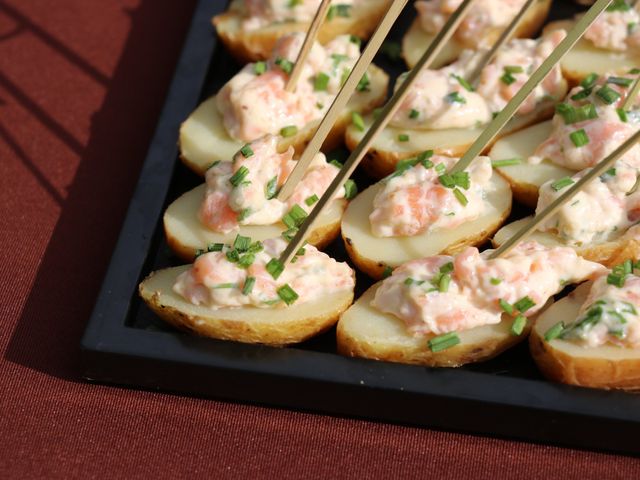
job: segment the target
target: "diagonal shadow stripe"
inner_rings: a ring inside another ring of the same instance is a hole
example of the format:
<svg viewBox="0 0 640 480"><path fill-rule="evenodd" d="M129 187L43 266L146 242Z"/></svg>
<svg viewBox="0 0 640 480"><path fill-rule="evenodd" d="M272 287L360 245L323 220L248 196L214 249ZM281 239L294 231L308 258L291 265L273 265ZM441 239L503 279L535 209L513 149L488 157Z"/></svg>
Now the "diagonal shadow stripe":
<svg viewBox="0 0 640 480"><path fill-rule="evenodd" d="M4 87L9 93L42 123L47 128L73 151L80 156L84 150L84 145L70 133L54 118L47 113L44 109L39 106L30 98L15 84L0 72L0 86Z"/></svg>
<svg viewBox="0 0 640 480"><path fill-rule="evenodd" d="M44 41L51 47L56 50L69 61L81 69L99 83L106 86L110 83L110 78L93 66L55 37L32 21L17 10L6 4L0 1L0 10L4 10L6 14L12 17L18 22Z"/></svg>

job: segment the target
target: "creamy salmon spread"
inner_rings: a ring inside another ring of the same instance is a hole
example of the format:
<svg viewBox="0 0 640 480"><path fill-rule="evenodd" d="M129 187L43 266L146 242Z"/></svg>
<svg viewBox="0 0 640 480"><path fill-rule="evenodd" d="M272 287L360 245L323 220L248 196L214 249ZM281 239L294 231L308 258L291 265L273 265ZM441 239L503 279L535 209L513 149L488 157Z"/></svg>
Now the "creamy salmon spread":
<svg viewBox="0 0 640 480"><path fill-rule="evenodd" d="M608 344L623 347L640 348L640 277L631 273L624 273L625 265L618 266L610 275L604 275L595 280L584 303L580 308L578 316L575 321L566 324L560 336L563 339L577 342L587 347L597 347ZM632 272L634 265L628 260L627 269Z"/></svg>
<svg viewBox="0 0 640 480"><path fill-rule="evenodd" d="M220 246L220 251L206 253L198 257L191 268L178 277L173 288L175 292L194 305L201 305L214 309L250 306L261 308L283 308L289 305L298 304L312 301L334 293L351 290L354 288L354 271L345 263L338 262L308 244L284 270L273 269L273 259L277 259L287 246L286 241L282 239L270 239L263 242L251 242L251 239L238 236L233 245Z"/></svg>
<svg viewBox="0 0 640 480"><path fill-rule="evenodd" d="M378 237L409 236L437 229L450 229L477 218L486 211L486 195L491 189L492 166L489 157L478 157L467 170L454 174L445 173L460 159L437 155L427 152L418 159L406 161L397 172L383 181L383 186L373 200L373 210L369 218L373 235Z"/></svg>
<svg viewBox="0 0 640 480"><path fill-rule="evenodd" d="M237 3L244 3L244 18L242 22L242 28L246 31L250 31L266 27L274 23L293 22L300 22L307 23L312 21L321 3L321 0L246 0ZM353 8L364 2L361 0L332 0L328 15L328 22L338 17L347 18L351 17Z"/></svg>
<svg viewBox="0 0 640 480"><path fill-rule="evenodd" d="M627 1L615 1L605 10L584 34L584 38L592 43L596 47L608 50L619 52L640 47L640 14L636 7L631 7Z"/></svg>
<svg viewBox="0 0 640 480"><path fill-rule="evenodd" d="M477 0L469 11L456 32L456 38L464 44L475 48L479 45L484 47L489 40L488 36L495 30L505 28L515 17L524 5L527 0ZM441 30L448 19L462 3L462 0L428 0L424 1L416 1L415 5L422 28L428 33L435 34Z"/></svg>
<svg viewBox="0 0 640 480"><path fill-rule="evenodd" d="M488 259L489 250L480 253L477 248L469 247L455 257L438 255L408 262L398 268L378 287L372 306L381 311L395 316L403 321L413 335L433 334L438 335L499 323L503 314L530 316L543 307L550 297L563 289L565 285L591 279L605 271L605 266L582 259L569 247L547 247L531 241L520 244L503 257L496 259Z"/></svg>
<svg viewBox="0 0 640 480"><path fill-rule="evenodd" d="M206 171L206 191L199 213L199 219L205 226L217 232L226 233L236 230L242 225L270 225L283 220L288 213L295 209L301 215L308 214L339 172L339 167L327 162L324 154L318 153L311 163L301 181L297 184L293 193L285 202L275 198L279 189L295 166L296 162L292 160L293 147L282 153L277 152L277 136L266 136L246 145L235 156L232 162L218 162ZM345 189L340 189L335 198L345 198Z"/></svg>
<svg viewBox="0 0 640 480"><path fill-rule="evenodd" d="M269 60L246 65L243 69L221 88L216 98L216 105L223 118L224 127L229 135L236 140L248 142L267 134L293 135L309 123L324 116L360 55L360 40L348 35L339 36L324 46L314 43L294 91L286 91L285 87L305 38L301 32L283 36L277 43ZM368 75L364 76L358 87L358 91L369 90Z"/></svg>
<svg viewBox="0 0 640 480"><path fill-rule="evenodd" d="M429 129L468 128L481 126L489 122L495 113L501 111L520 89L533 73L565 37L565 30L557 30L546 35L537 40L523 39L514 39L501 48L490 63L482 70L476 88L466 80L475 69L483 54L470 50L463 51L458 61L439 70L423 70L420 74L392 120L391 125L398 128ZM538 85L519 109L518 114L523 115L533 112L540 103L552 100L560 100L566 93L566 83L563 78L560 67L555 66L545 80ZM402 82L402 77L396 86L396 90Z"/></svg>

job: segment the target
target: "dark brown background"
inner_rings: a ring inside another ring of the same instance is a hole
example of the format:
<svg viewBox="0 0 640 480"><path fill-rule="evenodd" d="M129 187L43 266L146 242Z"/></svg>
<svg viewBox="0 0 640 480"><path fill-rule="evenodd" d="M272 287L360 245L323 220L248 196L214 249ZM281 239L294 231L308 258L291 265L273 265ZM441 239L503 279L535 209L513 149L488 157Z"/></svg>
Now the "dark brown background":
<svg viewBox="0 0 640 480"><path fill-rule="evenodd" d="M281 478L334 476L461 477L499 478L520 476L530 478L637 478L640 474L640 461L632 458L279 410L91 385L79 381L79 341L94 301L171 78L195 0L0 0L0 323L0 478L64 477L165 477L192 474L214 478L275 473Z"/></svg>

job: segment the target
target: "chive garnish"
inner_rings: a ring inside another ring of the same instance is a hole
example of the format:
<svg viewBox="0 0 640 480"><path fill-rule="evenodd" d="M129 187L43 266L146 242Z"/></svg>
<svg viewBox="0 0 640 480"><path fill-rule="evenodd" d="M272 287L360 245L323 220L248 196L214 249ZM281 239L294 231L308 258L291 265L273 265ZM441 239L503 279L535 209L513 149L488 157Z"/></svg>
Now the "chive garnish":
<svg viewBox="0 0 640 480"><path fill-rule="evenodd" d="M281 236L286 240L289 242L293 239L297 232L297 228L291 228L287 230L283 232L282 232Z"/></svg>
<svg viewBox="0 0 640 480"><path fill-rule="evenodd" d="M599 77L597 73L591 73L581 81L580 85L584 88L586 89L591 88L595 85Z"/></svg>
<svg viewBox="0 0 640 480"><path fill-rule="evenodd" d="M504 67L504 71L508 73L522 73L524 72L524 68L523 67L518 65L513 65L515 66L506 66Z"/></svg>
<svg viewBox="0 0 640 480"><path fill-rule="evenodd" d="M587 145L589 142L589 137L584 129L580 129L571 133L569 136L573 144L578 148Z"/></svg>
<svg viewBox="0 0 640 480"><path fill-rule="evenodd" d="M238 261L237 264L240 268L244 268L245 269L249 267L254 263L255 259L255 255L252 253L248 253L246 254L241 256Z"/></svg>
<svg viewBox="0 0 640 480"><path fill-rule="evenodd" d="M438 284L438 290L443 293L447 292L449 288L451 280L451 275L448 273L446 273L442 275Z"/></svg>
<svg viewBox="0 0 640 480"><path fill-rule="evenodd" d="M251 293L256 282L256 278L251 276L250 276L246 278L242 291L243 295L248 295Z"/></svg>
<svg viewBox="0 0 640 480"><path fill-rule="evenodd" d="M431 351L435 353L439 352L452 347L460 343L460 339L456 332L451 332L446 334L438 336L433 338L428 341L428 345Z"/></svg>
<svg viewBox="0 0 640 480"><path fill-rule="evenodd" d="M605 85L598 90L596 94L603 102L610 105L616 102L620 98L620 94L611 88Z"/></svg>
<svg viewBox="0 0 640 480"><path fill-rule="evenodd" d="M307 214L305 210L297 204L294 204L289 211L282 219L283 223L289 228L297 228L303 223L307 216Z"/></svg>
<svg viewBox="0 0 640 480"><path fill-rule="evenodd" d="M194 258L198 259L197 258L207 252L201 249L197 249L194 254Z"/></svg>
<svg viewBox="0 0 640 480"><path fill-rule="evenodd" d="M510 315L512 315L514 310L512 305L507 302L503 299L499 299L499 305L503 311Z"/></svg>
<svg viewBox="0 0 640 480"><path fill-rule="evenodd" d="M419 116L419 111L414 109L411 109L408 116L409 116L410 119L417 119Z"/></svg>
<svg viewBox="0 0 640 480"><path fill-rule="evenodd" d="M514 320L511 327L511 333L516 336L518 336L522 334L526 325L526 319L527 318L522 315L518 315Z"/></svg>
<svg viewBox="0 0 640 480"><path fill-rule="evenodd" d="M452 74L453 77L457 80L460 85L468 91L472 92L474 89L470 83L465 79L462 77L458 75Z"/></svg>
<svg viewBox="0 0 640 480"><path fill-rule="evenodd" d="M251 215L251 209L249 208L245 208L240 211L237 216L237 221L240 222L244 221L247 217Z"/></svg>
<svg viewBox="0 0 640 480"><path fill-rule="evenodd" d="M505 72L500 78L500 79L504 84L509 85L513 84L516 80L516 79L511 73L507 72Z"/></svg>
<svg viewBox="0 0 640 480"><path fill-rule="evenodd" d="M259 61L254 64L254 73L258 76L259 76L265 73L267 69L267 63L263 61Z"/></svg>
<svg viewBox="0 0 640 480"><path fill-rule="evenodd" d="M618 115L620 120L625 123L629 122L628 121L628 119L627 112L622 108L617 108L616 111Z"/></svg>
<svg viewBox="0 0 640 480"><path fill-rule="evenodd" d="M354 35L350 35L350 42L355 44L360 47L362 43L362 40L358 37Z"/></svg>
<svg viewBox="0 0 640 480"><path fill-rule="evenodd" d="M311 206L315 204L319 199L319 197L315 194L312 195L305 199L305 203L307 206Z"/></svg>
<svg viewBox="0 0 640 480"><path fill-rule="evenodd" d="M276 258L272 258L266 265L266 269L269 274L275 279L276 279L280 276L284 269L284 265Z"/></svg>
<svg viewBox="0 0 640 480"><path fill-rule="evenodd" d="M240 252L246 252L251 244L251 239L250 237L246 237L239 234L238 234L235 239L233 244L233 248L237 249Z"/></svg>
<svg viewBox="0 0 640 480"><path fill-rule="evenodd" d="M356 183L351 179L350 179L345 182L344 186L345 192L345 197L348 201L349 200L353 199L357 194L358 193L358 189Z"/></svg>
<svg viewBox="0 0 640 480"><path fill-rule="evenodd" d="M446 171L446 167L444 164L440 163L435 166L435 171L440 175L441 175Z"/></svg>
<svg viewBox="0 0 640 480"><path fill-rule="evenodd" d="M490 279L490 283L493 285L498 285L503 282L502 281L500 278L493 277Z"/></svg>
<svg viewBox="0 0 640 480"><path fill-rule="evenodd" d="M285 284L276 291L280 299L288 305L293 304L300 296L287 284Z"/></svg>
<svg viewBox="0 0 640 480"><path fill-rule="evenodd" d="M457 103L465 104L466 103L466 99L459 94L459 92L453 92L445 96L445 100L450 104Z"/></svg>
<svg viewBox="0 0 640 480"><path fill-rule="evenodd" d="M207 167L207 171L208 170L216 166L221 163L221 160L217 160L213 162Z"/></svg>
<svg viewBox="0 0 640 480"><path fill-rule="evenodd" d="M366 71L360 80L356 88L357 92L366 92L370 90L370 82L368 74L367 75Z"/></svg>
<svg viewBox="0 0 640 480"><path fill-rule="evenodd" d="M403 281L404 285L409 286L413 284L415 282L413 278L409 277L408 277Z"/></svg>
<svg viewBox="0 0 640 480"><path fill-rule="evenodd" d="M382 44L381 50L390 60L395 61L400 60L402 48L399 42L387 40Z"/></svg>
<svg viewBox="0 0 640 480"><path fill-rule="evenodd" d="M462 206L467 206L468 202L467 198L461 190L457 188L453 189L453 193L456 198Z"/></svg>
<svg viewBox="0 0 640 480"><path fill-rule="evenodd" d="M526 296L514 303L513 307L515 307L519 312L523 313L530 309L531 308L537 304L530 298L531 297Z"/></svg>
<svg viewBox="0 0 640 480"><path fill-rule="evenodd" d="M393 271L393 270L391 267L387 265L384 269L382 274L382 278L385 279L392 275Z"/></svg>
<svg viewBox="0 0 640 480"><path fill-rule="evenodd" d="M314 84L314 90L317 91L325 91L327 90L330 79L329 75L323 72L321 72L315 77Z"/></svg>
<svg viewBox="0 0 640 480"><path fill-rule="evenodd" d="M630 86L633 82L633 80L628 78L622 77L618 77L612 76L607 79L607 83L614 84L625 88Z"/></svg>
<svg viewBox="0 0 640 480"><path fill-rule="evenodd" d="M240 149L240 153L246 158L248 158L254 155L254 153L251 147L250 148L250 144L246 144Z"/></svg>
<svg viewBox="0 0 640 480"><path fill-rule="evenodd" d="M492 161L492 167L495 168L499 168L509 166L518 165L522 163L522 159L518 158L511 158L513 159L508 159Z"/></svg>
<svg viewBox="0 0 640 480"><path fill-rule="evenodd" d="M235 187L239 186L242 183L249 173L249 171L247 167L243 165L233 174L233 175L229 180L230 183Z"/></svg>
<svg viewBox="0 0 640 480"><path fill-rule="evenodd" d="M332 160L328 162L330 164L338 168L338 169L342 169L343 168L343 164L336 159L332 159Z"/></svg>
<svg viewBox="0 0 640 480"><path fill-rule="evenodd" d="M545 340L548 341L554 340L560 336L565 328L563 322L559 322L548 330L547 331L544 335Z"/></svg>
<svg viewBox="0 0 640 480"><path fill-rule="evenodd" d="M228 289L235 288L237 285L234 283L220 283L222 284L217 284L212 286L213 289Z"/></svg>
<svg viewBox="0 0 640 480"><path fill-rule="evenodd" d="M291 74L292 71L294 66L293 62L290 61L286 59L279 57L275 60L275 64L279 66L285 73L290 74Z"/></svg>
<svg viewBox="0 0 640 480"><path fill-rule="evenodd" d="M276 196L277 192L277 188L278 176L276 175L268 181L267 185L265 187L265 198L268 200L272 199Z"/></svg>
<svg viewBox="0 0 640 480"><path fill-rule="evenodd" d="M298 132L298 127L294 125L290 125L292 126L287 126L282 128L280 131L280 135L283 137L290 137L296 135Z"/></svg>
<svg viewBox="0 0 640 480"><path fill-rule="evenodd" d="M334 19L336 16L345 18L349 18L350 16L351 5L343 4L339 4L337 5L333 5L329 7L327 14L327 18L329 21Z"/></svg>
<svg viewBox="0 0 640 480"><path fill-rule="evenodd" d="M352 123L358 130L362 132L365 131L365 123L363 117L357 112L352 112L351 117Z"/></svg>
<svg viewBox="0 0 640 480"><path fill-rule="evenodd" d="M410 140L410 136L407 134L399 134L397 138L399 142L407 142Z"/></svg>
<svg viewBox="0 0 640 480"><path fill-rule="evenodd" d="M219 252L223 250L224 244L222 243L212 243L207 245L207 252Z"/></svg>
<svg viewBox="0 0 640 480"><path fill-rule="evenodd" d="M575 183L570 177L565 177L551 183L551 188L556 192L561 190L566 187Z"/></svg>
<svg viewBox="0 0 640 480"><path fill-rule="evenodd" d="M236 263L240 260L240 255L238 251L234 249L229 250L225 253L227 260L231 262L232 263Z"/></svg>

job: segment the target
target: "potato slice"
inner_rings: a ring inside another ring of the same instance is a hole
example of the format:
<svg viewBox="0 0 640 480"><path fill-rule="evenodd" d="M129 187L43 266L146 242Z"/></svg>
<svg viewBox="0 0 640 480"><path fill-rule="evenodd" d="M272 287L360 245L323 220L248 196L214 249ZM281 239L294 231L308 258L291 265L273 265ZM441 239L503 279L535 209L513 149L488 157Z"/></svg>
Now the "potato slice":
<svg viewBox="0 0 640 480"><path fill-rule="evenodd" d="M554 180L575 174L575 171L557 165L546 159L538 165L526 164L526 159L533 155L537 147L547 139L551 132L553 122L547 121L526 128L512 134L503 137L495 143L488 155L494 161L518 158L522 160L522 164L495 168L509 182L516 200L532 208L537 207L538 191L541 185L550 180Z"/></svg>
<svg viewBox="0 0 640 480"><path fill-rule="evenodd" d="M257 343L278 346L301 342L328 329L335 324L340 314L347 309L353 300L353 291L335 293L310 302L296 304L285 308L264 308L248 307L213 309L202 306L193 305L174 292L172 288L177 277L191 266L187 265L157 271L148 276L139 286L139 294L151 309L164 320L178 328L203 336L247 343Z"/></svg>
<svg viewBox="0 0 640 480"><path fill-rule="evenodd" d="M170 205L164 215L164 227L167 241L172 250L181 258L186 261L193 261L196 250L205 250L210 243L222 243L231 244L238 233L249 237L254 241L262 241L266 239L277 237L288 228L282 223L259 226L241 226L239 230L228 234L223 234L212 231L202 224L197 215L206 190L206 185L202 184L181 196ZM340 221L348 202L344 199L337 199L332 204L322 215L307 241L318 248L323 248L338 236L340 229Z"/></svg>
<svg viewBox="0 0 640 480"><path fill-rule="evenodd" d="M573 247L578 255L588 260L605 264L610 263L611 258L623 247L625 241L619 239L596 244L591 244L578 247ZM532 217L527 217L506 225L499 230L492 240L493 246L498 247L508 240L519 230L525 226L527 222L531 221ZM557 247L559 246L566 247L566 243L556 235L546 232L536 231L529 235L527 239L536 241L546 246Z"/></svg>
<svg viewBox="0 0 640 480"><path fill-rule="evenodd" d="M587 283L580 286L569 295L555 303L542 312L532 330L530 338L530 349L534 360L545 377L558 382L588 387L607 389L640 390L640 349L623 348L609 345L592 348L586 347L574 342L557 339L547 342L544 338L545 333L560 321L571 322L577 318L579 309L587 296L591 284Z"/></svg>
<svg viewBox="0 0 640 480"><path fill-rule="evenodd" d="M409 68L413 68L418 62L428 47L432 42L435 36L427 33L422 29L418 18L416 18L404 38L402 44L402 55ZM521 38L532 37L542 25L545 20L551 5L551 0L543 0L536 3L529 11L516 30L516 37ZM454 36L445 46L443 50L431 68L438 68L452 62L457 59L461 51L465 48L477 48L477 45L464 45L458 40ZM495 42L501 33L501 29L496 29L490 33L489 38L490 43Z"/></svg>
<svg viewBox="0 0 640 480"><path fill-rule="evenodd" d="M400 160L412 157L427 150L432 150L436 153L451 156L461 156L483 131L485 126L468 129L416 130L387 126L374 141L371 148L362 161L362 168L370 175L375 178L382 178L392 173ZM535 123L548 118L553 115L554 105L548 104L531 114L516 117L507 124L500 134L499 138ZM350 124L346 130L345 141L348 148L354 150L374 121L373 116L364 116L365 130L362 131ZM408 141L400 142L397 137L402 134L410 136ZM488 145L487 150L492 146Z"/></svg>
<svg viewBox="0 0 640 480"><path fill-rule="evenodd" d="M279 37L295 32L301 32L306 33L310 26L309 22L282 22L274 24L249 32L242 32L241 27L242 18L239 12L241 2L236 1L226 12L214 17L212 21L221 40L237 60L243 63L267 59ZM336 16L332 19L324 22L318 34L319 43L325 44L339 35L350 34L357 36L363 39L368 39L382 18L392 0L368 0L357 7L351 9L351 15L347 17Z"/></svg>
<svg viewBox="0 0 640 480"><path fill-rule="evenodd" d="M413 336L407 330L403 321L392 315L379 311L370 305L380 282L369 289L341 316L337 326L337 342L338 352L344 355L401 363L415 364L438 367L455 367L474 362L488 360L525 339L530 329L531 321L528 321L524 331L520 336L513 335L510 331L513 320L505 315L501 323L479 327L458 333L461 342L454 347L435 353L428 348L428 340L434 336Z"/></svg>
<svg viewBox="0 0 640 480"><path fill-rule="evenodd" d="M583 79L591 73L603 74L608 73L626 73L633 68L637 68L640 64L640 49L630 50L623 52L614 52L609 50L597 48L589 41L583 38L567 53L561 62L561 66L565 77L569 80L572 85L576 85ZM571 20L550 22L543 31L547 31L561 28L568 29L572 28L575 22Z"/></svg>
<svg viewBox="0 0 640 480"><path fill-rule="evenodd" d="M373 201L378 191L384 186L380 183L373 185L357 196L350 204L346 211L341 224L342 235L348 254L359 269L376 279L380 279L387 267L394 268L410 260L437 254L455 254L467 246L481 244L493 234L507 218L511 210L511 192L506 181L498 175L493 175L492 182L494 189L487 197L487 211L480 217L473 221L466 222L452 230L436 230L409 237L391 237L379 238L372 235L368 216L373 212Z"/></svg>
<svg viewBox="0 0 640 480"><path fill-rule="evenodd" d="M203 175L207 168L216 160L230 161L235 154L245 144L230 137L224 126L222 116L216 107L215 98L211 97L203 102L189 117L182 125L180 129L179 144L183 163L199 175ZM351 121L351 112L356 111L365 113L369 112L384 102L387 93L388 75L372 64L369 68L370 90L366 92L356 92L349 102L346 109L340 116L323 145L323 150L330 150L340 145L346 127ZM301 154L318 127L320 119L308 124L294 136L281 139L279 147L283 152L290 146L294 147L297 155Z"/></svg>

